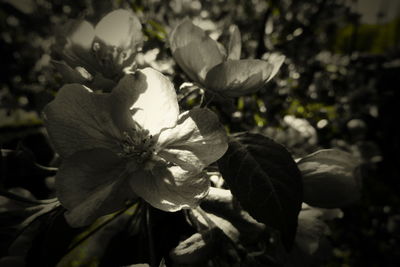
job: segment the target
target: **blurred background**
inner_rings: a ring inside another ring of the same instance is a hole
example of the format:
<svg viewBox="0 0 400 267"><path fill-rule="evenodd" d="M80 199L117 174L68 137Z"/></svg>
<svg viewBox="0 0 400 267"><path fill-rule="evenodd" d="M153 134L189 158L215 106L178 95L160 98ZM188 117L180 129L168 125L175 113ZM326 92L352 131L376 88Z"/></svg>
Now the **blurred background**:
<svg viewBox="0 0 400 267"><path fill-rule="evenodd" d="M331 249L329 260L324 266L398 266L400 262L400 201L399 166L400 136L398 122L400 71L400 0L302 0L226 0L211 1L202 0L94 1L0 0L0 17L1 76L0 85L0 144L2 151L0 159L0 186L5 189L18 187L37 198L51 197L54 186L54 177L38 165L50 166L55 156L45 134L40 114L42 109L54 96L63 83L60 75L50 63L55 31L69 19L84 17L94 23L111 10L122 7L133 9L141 20L147 40L138 58L138 66L151 66L170 76L177 88L186 80L179 68L173 61L168 46L167 36L172 27L183 18L188 17L209 33L211 37L223 43L228 41L229 25L236 24L242 32L242 58L266 58L273 54L282 54L287 57L276 78L255 94L235 99L232 107L223 108L222 121L231 132L249 131L262 133L285 145L295 157L301 157L318 149L334 147L348 151L362 159L361 173L363 186L361 202L344 209L344 218L329 222L331 231L328 238ZM184 99L189 107L199 96L195 94Z"/></svg>

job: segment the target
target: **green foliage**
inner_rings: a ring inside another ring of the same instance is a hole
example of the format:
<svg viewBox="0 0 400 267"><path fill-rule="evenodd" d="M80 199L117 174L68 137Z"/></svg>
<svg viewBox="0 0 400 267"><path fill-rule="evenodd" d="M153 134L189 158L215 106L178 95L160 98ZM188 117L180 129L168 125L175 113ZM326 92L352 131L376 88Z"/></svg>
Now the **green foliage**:
<svg viewBox="0 0 400 267"><path fill-rule="evenodd" d="M330 221L331 235L324 237L331 243L332 249L320 248L313 259L303 264L318 266L391 266L400 257L399 252L391 249L399 246L398 229L400 200L398 193L399 133L396 120L399 92L396 87L399 83L399 18L381 25L364 25L359 23L358 18L342 1L328 0L311 1L275 0L188 1L184 0L164 1L49 1L30 0L28 6L22 7L12 1L3 1L0 5L0 42L3 66L0 83L0 169L2 198L0 202L1 225L0 240L2 251L1 256L10 256L9 261L38 263L42 266L54 266L70 251L72 242L90 229L70 229L63 216L65 210L58 208L50 211L36 205L43 199L54 197L54 176L61 160L55 153L44 130L41 115L42 108L52 100L63 84L61 76L50 63L55 32L70 19L84 17L94 24L113 8L129 8L136 12L142 24L147 40L137 60L139 68L150 66L169 76L178 90L182 110L202 105L215 111L229 133L248 131L260 133L284 144L294 157L301 157L320 148L334 147L349 151L364 161L359 170L363 179L362 203L344 208L344 219ZM242 35L242 59L266 59L273 53L284 54L286 58L277 77L254 94L228 100L210 97L196 84L186 95L180 85L189 79L171 58L167 34L185 16L206 29L207 33L222 43L228 43L227 29L233 24L238 25ZM277 210L277 202L272 203L272 209L262 209L249 198L265 199L265 193L273 191L274 186L265 186L278 172L276 181L295 179L288 175L287 164L293 166L292 160L275 141L259 136L248 140L246 134L232 141L228 153L219 163L226 183L213 181L214 186L230 187L241 206L257 219L282 232L283 241L289 248L293 242L296 216L299 211L300 186L282 182L282 194L275 195L278 200L290 202L289 198L280 199L293 189L297 196L281 212ZM104 266L121 265L165 260L167 265L172 264L168 253L180 243L200 230L210 231L198 221L187 223L189 215L182 212L167 214L149 208L154 221L146 221L143 210L139 209L140 219L130 221L130 226L122 231L111 227L114 236L102 245L101 236L106 232L99 229L97 237L83 245L85 251L77 264L99 262ZM219 231L212 243L223 251L222 256L214 256L212 265L232 266L239 261L256 266L273 266L271 246L265 246L270 232L262 230L258 240L243 247L242 240L235 242ZM225 159L238 149L236 162L248 166L240 172L244 178L254 165L262 165L256 179L265 187L256 188L254 195L248 196L247 184L251 179L236 181L234 172L240 166L229 162ZM223 216L225 229L245 233L248 221L237 215ZM313 137L296 125L289 125L284 118L287 114L305 120L316 133ZM275 157L268 157L275 148L286 155L283 162L274 162ZM15 239L17 232L24 221L32 223L21 234L22 240ZM23 188L30 193L28 200L37 204L22 202L23 194L14 188ZM148 244L149 229L153 231L154 244ZM45 213L35 219L30 215L39 210ZM135 235L136 223L141 224L142 233ZM7 248L14 240L16 244L10 254ZM216 165L206 170L215 174ZM280 169L267 168L269 163ZM245 154L255 160L244 160ZM291 225L285 227L286 217ZM22 255L11 255L17 250ZM323 259L319 262L313 262L318 257ZM362 242L367 238L375 242ZM206 214L215 221L223 222Z"/></svg>
<svg viewBox="0 0 400 267"><path fill-rule="evenodd" d="M392 52L399 47L400 39L399 30L400 18L397 18L392 21L381 24L377 24L373 25L369 24L350 24L345 26L337 31L336 41L332 45L333 50L338 53L346 52L350 47L354 50L364 53L375 54L383 54Z"/></svg>
<svg viewBox="0 0 400 267"><path fill-rule="evenodd" d="M297 223L297 217L301 207L302 199L302 180L301 175L294 161L284 147L276 143L272 140L261 135L249 134L244 133L234 136L230 142L228 151L218 162L221 173L235 197L237 197L244 209L248 211L252 216L260 222L279 230L281 235L282 241L289 252L293 245Z"/></svg>

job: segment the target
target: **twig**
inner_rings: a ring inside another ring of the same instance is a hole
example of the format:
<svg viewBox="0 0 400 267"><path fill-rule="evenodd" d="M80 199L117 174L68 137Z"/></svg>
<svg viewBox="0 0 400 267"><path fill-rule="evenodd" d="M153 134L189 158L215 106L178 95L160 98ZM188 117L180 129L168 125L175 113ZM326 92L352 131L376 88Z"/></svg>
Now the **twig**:
<svg viewBox="0 0 400 267"><path fill-rule="evenodd" d="M158 266L156 262L156 257L154 249L154 244L153 235L151 227L152 227L151 224L150 207L147 203L146 206L146 229L148 237L148 242L150 257L150 266L153 267L158 267Z"/></svg>
<svg viewBox="0 0 400 267"><path fill-rule="evenodd" d="M80 239L70 247L68 249L65 253L64 255L66 255L85 241L91 236L97 232L106 225L113 221L121 215L126 211L135 205L139 203L138 202L134 202L121 210L113 216L113 217L106 221L101 224L92 231L90 232Z"/></svg>

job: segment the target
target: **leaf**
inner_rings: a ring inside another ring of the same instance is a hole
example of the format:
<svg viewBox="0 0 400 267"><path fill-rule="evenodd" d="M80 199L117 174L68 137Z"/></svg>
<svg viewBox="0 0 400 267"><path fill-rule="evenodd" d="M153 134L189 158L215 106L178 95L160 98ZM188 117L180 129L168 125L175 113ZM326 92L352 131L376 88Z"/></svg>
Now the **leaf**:
<svg viewBox="0 0 400 267"><path fill-rule="evenodd" d="M259 221L280 231L282 241L286 249L290 250L293 244L297 226L297 218L301 208L302 198L302 180L301 175L292 157L284 147L270 139L259 134L241 133L230 140L228 151L218 162L221 173L231 189L233 195L237 198L244 209L254 218Z"/></svg>
<svg viewBox="0 0 400 267"><path fill-rule="evenodd" d="M57 264L58 267L67 266L71 266L78 262L80 266L99 266L107 247L114 236L121 232L130 224L132 220L137 220L141 216L137 216L139 204L135 203L127 209L125 209L115 214L108 215L101 218L84 232L77 236L71 245L70 250Z"/></svg>
<svg viewBox="0 0 400 267"><path fill-rule="evenodd" d="M26 208L25 209L11 210L10 211L1 213L2 217L1 234L1 245L3 249L0 256L6 256L0 263L1 266L17 266L15 265L6 265L10 264L19 258L19 261L25 265L22 266L30 266L27 259L34 246L34 241L43 231L46 227L50 218L55 215L60 208L58 201L46 204L43 204ZM11 213L14 213L14 220L10 220ZM7 230L8 235L5 234Z"/></svg>

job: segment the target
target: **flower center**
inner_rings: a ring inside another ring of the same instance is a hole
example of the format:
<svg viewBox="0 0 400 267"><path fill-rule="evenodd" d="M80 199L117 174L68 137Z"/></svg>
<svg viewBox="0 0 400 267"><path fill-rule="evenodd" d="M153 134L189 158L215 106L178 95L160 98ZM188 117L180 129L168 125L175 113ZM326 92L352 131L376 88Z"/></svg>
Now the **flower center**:
<svg viewBox="0 0 400 267"><path fill-rule="evenodd" d="M154 148L155 141L152 135L149 135L149 131L143 129L138 126L133 129L129 132L123 132L124 137L121 143L122 152L120 152L118 156L129 159L133 159L137 164L142 164L151 159L154 153Z"/></svg>

